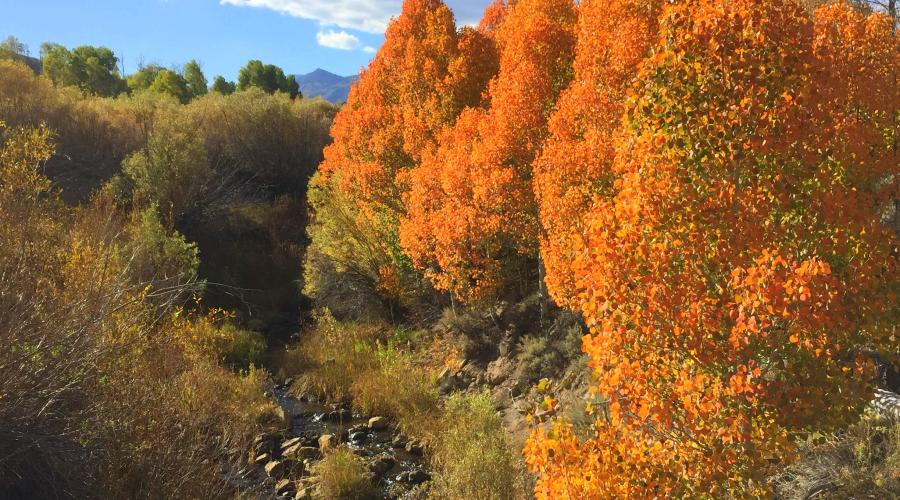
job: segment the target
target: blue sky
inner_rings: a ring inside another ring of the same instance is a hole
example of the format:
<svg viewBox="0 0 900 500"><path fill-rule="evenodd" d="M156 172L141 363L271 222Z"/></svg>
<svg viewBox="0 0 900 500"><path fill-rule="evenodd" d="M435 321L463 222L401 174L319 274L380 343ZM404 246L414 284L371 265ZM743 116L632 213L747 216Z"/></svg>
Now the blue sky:
<svg viewBox="0 0 900 500"><path fill-rule="evenodd" d="M38 56L41 43L51 41L70 47L81 45L103 45L113 49L124 63L126 72L133 72L141 61L175 67L195 57L200 62L209 80L218 73L234 80L240 67L252 58L283 67L287 73L306 73L319 67L343 75L355 74L368 63L383 40L384 27L389 19L400 11L401 0L0 0L0 39L12 34L28 45L33 55ZM491 0L447 0L460 23L475 23Z"/></svg>

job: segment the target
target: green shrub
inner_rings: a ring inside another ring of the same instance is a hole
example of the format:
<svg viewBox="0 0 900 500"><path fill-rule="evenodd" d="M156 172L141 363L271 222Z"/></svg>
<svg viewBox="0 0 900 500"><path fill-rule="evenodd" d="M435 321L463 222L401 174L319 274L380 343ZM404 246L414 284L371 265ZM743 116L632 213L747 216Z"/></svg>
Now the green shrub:
<svg viewBox="0 0 900 500"><path fill-rule="evenodd" d="M199 254L196 244L188 243L182 235L176 232L165 231L154 205L146 209L133 212L125 228L125 232L129 243L127 250L132 254L132 274L137 281L154 283L160 286L175 287L195 280L200 263Z"/></svg>
<svg viewBox="0 0 900 500"><path fill-rule="evenodd" d="M565 365L565 359L551 344L550 340L546 337L536 336L527 336L522 339L520 352L517 357L519 377L522 382L533 383L543 378L552 376L559 372Z"/></svg>
<svg viewBox="0 0 900 500"><path fill-rule="evenodd" d="M246 369L255 366L261 366L267 346L265 339L260 333L253 331L241 329L231 324L227 324L220 327L228 340L228 342L224 350L224 361L226 365L236 368Z"/></svg>
<svg viewBox="0 0 900 500"><path fill-rule="evenodd" d="M194 125L185 119L176 119L155 124L146 148L126 158L122 165L122 170L133 186L135 200L138 206L157 206L162 221L168 227L172 227L191 211L198 209L204 195L209 188L213 173L207 159L202 137L198 136Z"/></svg>
<svg viewBox="0 0 900 500"><path fill-rule="evenodd" d="M364 461L346 448L339 448L327 454L321 461L313 466L311 473L316 480L318 498L327 499L361 500L373 498L374 494L374 486Z"/></svg>
<svg viewBox="0 0 900 500"><path fill-rule="evenodd" d="M524 497L523 482L524 475L518 463L517 455L508 444L502 423L494 408L489 393L475 394L455 394L447 400L441 426L442 428L434 442L434 462L436 473L428 495L436 499L511 499Z"/></svg>
<svg viewBox="0 0 900 500"><path fill-rule="evenodd" d="M455 346L466 359L479 358L494 358L498 353L498 345L503 334L489 316L472 310L464 309L445 308L438 322L439 326L447 331Z"/></svg>
<svg viewBox="0 0 900 500"><path fill-rule="evenodd" d="M586 332L582 322L576 314L566 311L562 311L554 321L550 328L549 336L553 339L553 344L555 348L566 361L572 362L585 355L582 350L582 338Z"/></svg>

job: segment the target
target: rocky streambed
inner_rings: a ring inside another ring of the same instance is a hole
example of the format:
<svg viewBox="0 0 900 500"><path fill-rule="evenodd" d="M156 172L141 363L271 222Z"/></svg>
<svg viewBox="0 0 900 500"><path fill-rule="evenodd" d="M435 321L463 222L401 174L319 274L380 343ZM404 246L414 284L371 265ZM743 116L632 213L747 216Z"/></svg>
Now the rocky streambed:
<svg viewBox="0 0 900 500"><path fill-rule="evenodd" d="M367 466L369 479L375 484L376 498L394 499L409 498L417 486L431 479L422 445L414 440L408 440L393 429L392 423L385 417L365 415L354 411L349 403L336 404L323 402L311 395L296 397L289 393L290 380L274 388L271 395L279 404L283 413L285 430L258 435L255 439L248 460L251 466L243 480L258 484L257 490L261 498L296 499L316 498L316 481L310 474L315 464L336 447L345 447L363 459Z"/></svg>

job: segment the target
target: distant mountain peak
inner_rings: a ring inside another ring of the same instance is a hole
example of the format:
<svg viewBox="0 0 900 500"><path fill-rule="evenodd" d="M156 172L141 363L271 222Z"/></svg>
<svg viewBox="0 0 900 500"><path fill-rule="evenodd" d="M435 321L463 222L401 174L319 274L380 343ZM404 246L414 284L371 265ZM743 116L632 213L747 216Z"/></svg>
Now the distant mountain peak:
<svg viewBox="0 0 900 500"><path fill-rule="evenodd" d="M343 77L323 69L319 68L309 73L295 76L304 97L321 97L333 103L346 102L351 87L357 80L357 76L351 76Z"/></svg>
<svg viewBox="0 0 900 500"><path fill-rule="evenodd" d="M305 75L300 75L303 76L321 76L325 75L336 76L340 77L340 76L336 74L321 68L318 68L313 71Z"/></svg>

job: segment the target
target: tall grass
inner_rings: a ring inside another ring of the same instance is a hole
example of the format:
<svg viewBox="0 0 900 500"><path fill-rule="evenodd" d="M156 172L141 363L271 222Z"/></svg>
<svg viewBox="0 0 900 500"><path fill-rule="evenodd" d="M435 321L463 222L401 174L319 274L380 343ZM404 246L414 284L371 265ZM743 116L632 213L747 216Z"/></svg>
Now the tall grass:
<svg viewBox="0 0 900 500"><path fill-rule="evenodd" d="M286 354L282 364L288 373L298 374L295 389L301 392L313 392L334 400L351 400L355 408L367 413L391 417L403 431L413 435L425 436L438 406L439 399L435 382L436 370L427 364L424 357L414 356L400 345L408 332L395 329L383 323L366 323L338 322L327 313L318 317L318 326L303 337L298 347Z"/></svg>
<svg viewBox="0 0 900 500"><path fill-rule="evenodd" d="M365 500L374 498L374 485L370 477L365 463L362 459L346 448L338 448L328 454L319 462L312 467L311 474L315 479L317 490L317 497L322 499Z"/></svg>
<svg viewBox="0 0 900 500"><path fill-rule="evenodd" d="M440 431L433 447L433 461L436 471L429 493L431 499L470 499L501 500L522 498L526 496L526 477L519 455L509 445L500 419L495 410L489 393L457 394L450 397L445 405Z"/></svg>

